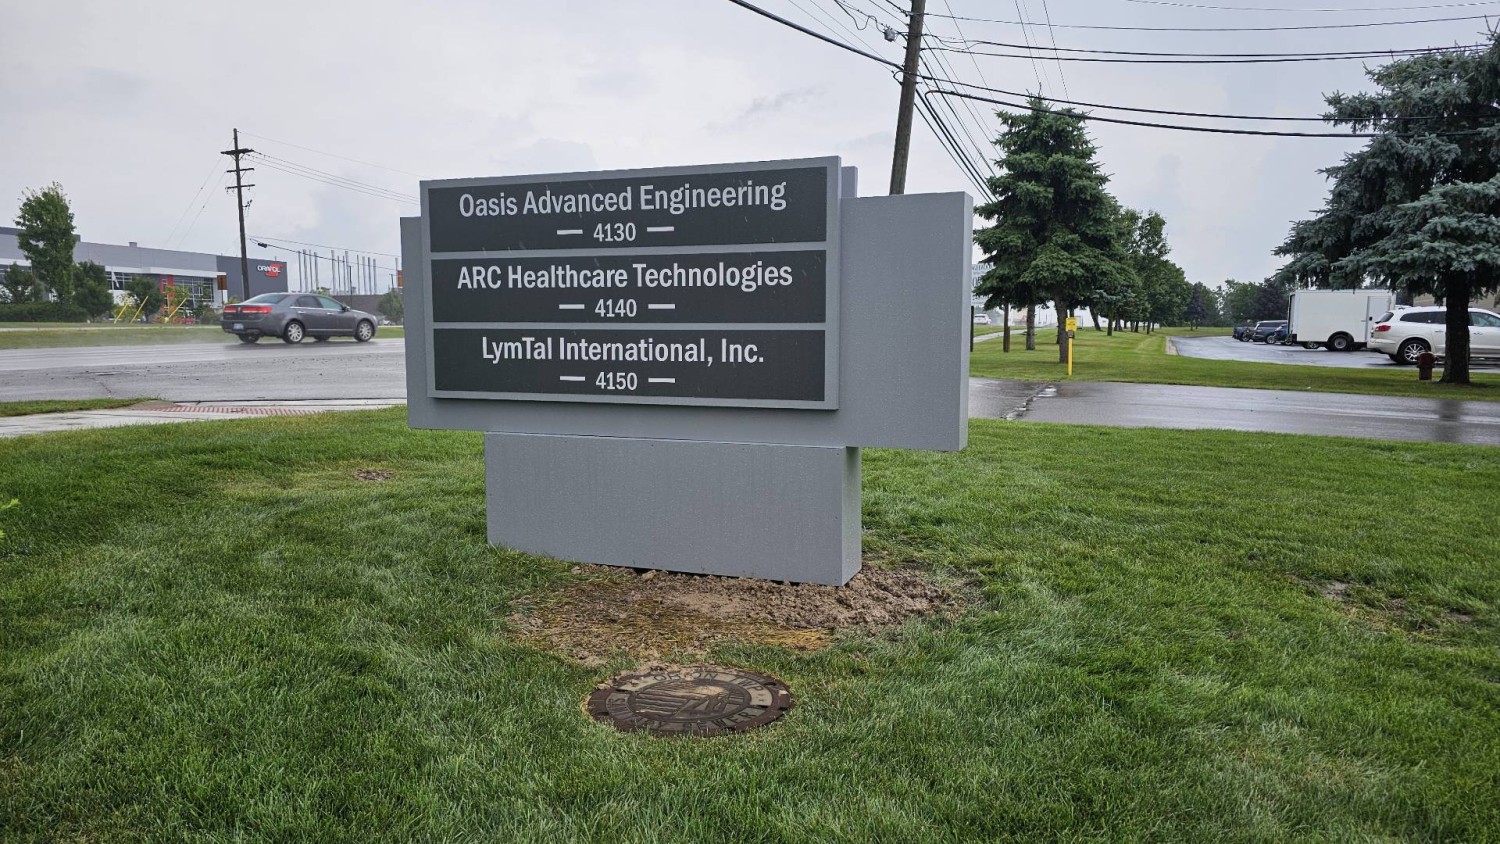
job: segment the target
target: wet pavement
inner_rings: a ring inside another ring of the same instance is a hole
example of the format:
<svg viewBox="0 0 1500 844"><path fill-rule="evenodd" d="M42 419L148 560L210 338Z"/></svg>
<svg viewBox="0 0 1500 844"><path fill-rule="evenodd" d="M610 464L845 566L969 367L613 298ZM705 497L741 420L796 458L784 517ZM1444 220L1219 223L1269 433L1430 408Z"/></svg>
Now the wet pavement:
<svg viewBox="0 0 1500 844"><path fill-rule="evenodd" d="M266 340L254 345L231 342L160 345L46 348L0 350L0 401L122 397L154 397L171 401L258 400L405 399L403 339L376 339L363 344L342 340L294 345Z"/></svg>
<svg viewBox="0 0 1500 844"><path fill-rule="evenodd" d="M1386 355L1368 351L1334 352L1321 348L1309 350L1298 346L1275 346L1262 343L1245 342L1222 336L1175 336L1167 338L1168 347L1181 356L1207 359L1349 368L1404 369L1414 373L1415 368L1396 364ZM1493 362L1471 362L1471 371L1500 371Z"/></svg>
<svg viewBox="0 0 1500 844"><path fill-rule="evenodd" d="M971 378L971 416L1045 422L1182 429L1220 429L1500 446L1500 403L1494 402L1168 385L1086 382L1055 383L1003 382Z"/></svg>
<svg viewBox="0 0 1500 844"><path fill-rule="evenodd" d="M339 342L290 346L281 343L98 347L0 351L0 401L104 397L158 397L170 403L290 402L309 407L372 399L379 406L405 402L404 340L379 338L367 344ZM1203 428L1364 437L1380 439L1500 445L1500 402L1161 385L1082 382L1046 383L970 378L971 417L1132 427ZM61 414L71 419L56 423L29 416L0 421L12 432L31 424L46 430L166 421L161 410L134 410ZM1270 351L1344 358L1379 357L1373 354L1317 352L1269 347ZM198 410L204 418L230 418L225 410ZM171 411L175 420L194 418L188 410ZM1223 338L1192 338L1195 342L1216 339L1237 346L1250 346Z"/></svg>

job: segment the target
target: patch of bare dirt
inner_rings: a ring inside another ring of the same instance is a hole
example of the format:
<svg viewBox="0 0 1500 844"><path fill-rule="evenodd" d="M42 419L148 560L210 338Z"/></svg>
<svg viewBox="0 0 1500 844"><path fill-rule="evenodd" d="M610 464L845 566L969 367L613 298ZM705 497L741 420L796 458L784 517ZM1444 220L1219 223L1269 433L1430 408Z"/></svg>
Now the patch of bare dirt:
<svg viewBox="0 0 1500 844"><path fill-rule="evenodd" d="M1337 580L1316 582L1293 576L1292 579L1337 605L1344 614L1383 630L1398 630L1415 634L1430 634L1442 632L1446 628L1469 626L1477 622L1472 615L1453 608L1439 606L1404 597L1394 596L1369 585L1359 585Z"/></svg>
<svg viewBox="0 0 1500 844"><path fill-rule="evenodd" d="M554 594L522 600L507 618L525 639L560 652L587 665L600 665L619 653L641 661L704 653L717 642L740 641L809 651L825 647L839 630L892 628L914 617L957 613L964 603L959 595L913 571L866 567L845 586L837 587L650 571L638 576L630 569L585 565L572 569L581 578Z"/></svg>
<svg viewBox="0 0 1500 844"><path fill-rule="evenodd" d="M354 476L362 481L376 482L381 482L390 479L395 473L388 471L365 469L355 469Z"/></svg>

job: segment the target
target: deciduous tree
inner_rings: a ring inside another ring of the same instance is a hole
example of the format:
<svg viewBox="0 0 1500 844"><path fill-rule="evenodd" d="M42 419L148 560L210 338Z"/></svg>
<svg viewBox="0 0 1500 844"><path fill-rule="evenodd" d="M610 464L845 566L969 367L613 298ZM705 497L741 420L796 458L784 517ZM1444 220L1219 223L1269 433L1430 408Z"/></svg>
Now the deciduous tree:
<svg viewBox="0 0 1500 844"><path fill-rule="evenodd" d="M16 222L20 230L17 236L19 249L27 257L39 288L65 304L72 303L75 266L72 254L77 241L73 214L60 185L54 183L39 191L27 191L23 197Z"/></svg>

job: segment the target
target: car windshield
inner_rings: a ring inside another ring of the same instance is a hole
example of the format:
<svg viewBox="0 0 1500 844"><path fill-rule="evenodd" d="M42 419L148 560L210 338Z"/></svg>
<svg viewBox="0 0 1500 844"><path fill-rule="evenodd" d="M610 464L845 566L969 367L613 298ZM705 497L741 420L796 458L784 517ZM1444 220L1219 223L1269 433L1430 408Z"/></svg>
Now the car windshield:
<svg viewBox="0 0 1500 844"><path fill-rule="evenodd" d="M265 294L261 294L246 300L244 304L276 304L287 298L291 294L283 293L269 293Z"/></svg>

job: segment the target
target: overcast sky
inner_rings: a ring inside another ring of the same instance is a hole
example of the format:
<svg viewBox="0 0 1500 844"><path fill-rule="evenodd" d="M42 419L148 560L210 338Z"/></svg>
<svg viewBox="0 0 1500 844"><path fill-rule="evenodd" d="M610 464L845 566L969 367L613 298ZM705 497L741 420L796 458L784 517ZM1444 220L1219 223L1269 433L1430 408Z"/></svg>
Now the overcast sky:
<svg viewBox="0 0 1500 844"><path fill-rule="evenodd" d="M221 3L169 0L136 3L0 0L0 220L11 221L24 190L60 181L72 202L83 238L234 255L237 247L233 199L222 190L232 127L247 146L299 165L414 197L418 179L502 175L837 155L861 170L861 194L886 192L899 91L888 70L721 0L472 0ZM1222 136L1094 123L1090 127L1114 193L1125 205L1164 213L1174 256L1193 281L1260 280L1279 264L1269 251L1283 240L1289 224L1319 207L1326 189L1316 169L1336 162L1356 141ZM1483 21L1299 32L1126 32L1067 28L1070 24L1154 26L1276 26L1442 17L1500 11L1500 4L1406 12L1251 12L1110 0L946 0L928 0L931 13L1038 23L1033 26L930 18L930 33L1019 44L1126 51L1268 52L1403 48L1475 42ZM1361 61L1171 66L1054 62L1049 48L1031 60L946 54L960 80L1096 103L1192 111L1291 116L1321 114L1323 92L1367 89ZM380 253L398 253L397 219L416 208L257 165L246 226L254 235ZM899 61L903 44L886 42L868 20L863 30L831 0L762 0L762 8ZM907 192L974 191L920 119L916 123ZM1458 0L1216 0L1221 5L1315 8L1421 5ZM986 145L997 129L990 111L959 108L971 134ZM845 0L845 5L895 25L897 17L887 0ZM251 255L296 260L291 250L252 248ZM1323 130L1321 124L1214 124Z"/></svg>

